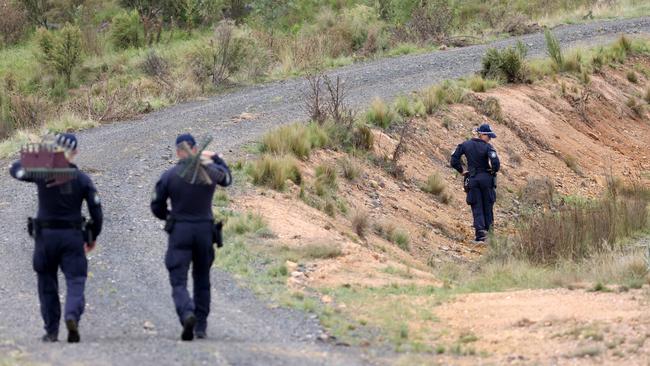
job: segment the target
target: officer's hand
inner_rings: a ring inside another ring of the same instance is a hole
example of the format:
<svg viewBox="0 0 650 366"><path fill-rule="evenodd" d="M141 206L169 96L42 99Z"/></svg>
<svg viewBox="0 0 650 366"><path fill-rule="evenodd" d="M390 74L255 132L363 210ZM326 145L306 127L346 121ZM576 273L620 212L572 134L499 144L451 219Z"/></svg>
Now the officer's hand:
<svg viewBox="0 0 650 366"><path fill-rule="evenodd" d="M463 175L464 177L470 174L468 173L470 172L466 171L462 173L462 177Z"/></svg>
<svg viewBox="0 0 650 366"><path fill-rule="evenodd" d="M205 150L202 152L202 156L209 157L207 158L212 158L217 153L210 151Z"/></svg>
<svg viewBox="0 0 650 366"><path fill-rule="evenodd" d="M90 252L94 249L96 245L96 241L91 242L93 243L84 243L84 250L86 254Z"/></svg>

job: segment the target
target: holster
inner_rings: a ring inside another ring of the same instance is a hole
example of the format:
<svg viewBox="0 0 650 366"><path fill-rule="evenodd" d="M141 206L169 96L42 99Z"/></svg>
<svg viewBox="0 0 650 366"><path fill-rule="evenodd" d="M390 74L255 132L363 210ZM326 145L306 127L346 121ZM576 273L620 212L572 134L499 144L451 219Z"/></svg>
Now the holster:
<svg viewBox="0 0 650 366"><path fill-rule="evenodd" d="M463 188L464 192L468 193L470 189L470 177L471 176L467 175L463 177Z"/></svg>
<svg viewBox="0 0 650 366"><path fill-rule="evenodd" d="M91 220L86 220L86 218L82 218L82 234L84 242L89 244L95 241L96 239L93 232L94 224L95 223Z"/></svg>
<svg viewBox="0 0 650 366"><path fill-rule="evenodd" d="M171 217L168 217L166 220L165 224L164 229L170 235L173 230L176 220Z"/></svg>
<svg viewBox="0 0 650 366"><path fill-rule="evenodd" d="M36 219L32 217L28 217L28 219L27 228L29 236L33 238L36 238L38 234L38 223Z"/></svg>
<svg viewBox="0 0 650 366"><path fill-rule="evenodd" d="M219 248L223 247L223 238L222 234L223 224L222 220L214 223L213 228L213 244L216 244L217 248Z"/></svg>

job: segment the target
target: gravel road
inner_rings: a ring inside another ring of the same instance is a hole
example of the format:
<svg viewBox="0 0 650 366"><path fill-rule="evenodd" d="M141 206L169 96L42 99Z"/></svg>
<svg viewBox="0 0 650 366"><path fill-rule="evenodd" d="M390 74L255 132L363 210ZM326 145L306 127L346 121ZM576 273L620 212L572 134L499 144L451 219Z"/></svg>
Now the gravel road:
<svg viewBox="0 0 650 366"><path fill-rule="evenodd" d="M315 340L320 331L317 321L300 312L270 307L247 290L240 288L228 274L215 270L213 274L213 302L209 340L184 343L177 341L180 331L172 305L167 274L163 264L166 238L159 222L149 213L148 202L153 185L162 171L170 165L173 138L181 131L190 131L199 135L209 133L216 138L213 148L228 157L272 127L280 124L305 119L301 95L305 82L303 78L250 87L202 101L183 104L150 114L138 120L112 124L81 133L79 165L92 175L102 196L106 219L104 232L96 250L90 257L90 275L86 296L88 304L81 326L83 343L76 345L59 344L45 345L38 341L42 328L36 293L36 279L31 267L32 243L24 230L25 218L36 211L34 186L12 181L5 172L0 177L0 230L5 234L0 240L0 364L6 355L23 353L23 360L55 364L130 365L214 364L219 365L343 365L378 363L376 359L361 350L322 343ZM375 96L389 98L418 89L444 79L459 77L479 69L481 57L488 46L502 47L515 43L515 38L491 44L356 64L331 72L345 80L350 92L350 102L361 107ZM607 42L622 33L650 33L650 17L635 19L558 27L555 31L564 46ZM530 56L541 56L544 51L543 35L536 34L520 37L530 48ZM257 118L239 122L232 119L244 112L252 113ZM143 329L146 321L156 327L152 330Z"/></svg>

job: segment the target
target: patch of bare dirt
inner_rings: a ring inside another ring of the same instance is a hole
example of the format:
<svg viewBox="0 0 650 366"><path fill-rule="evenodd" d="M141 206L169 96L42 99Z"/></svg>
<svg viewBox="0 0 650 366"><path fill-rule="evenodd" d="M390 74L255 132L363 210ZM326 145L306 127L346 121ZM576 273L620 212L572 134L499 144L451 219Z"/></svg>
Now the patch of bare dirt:
<svg viewBox="0 0 650 366"><path fill-rule="evenodd" d="M650 293L649 289L618 293L587 292L582 290L553 289L549 290L530 290L496 293L486 293L465 295L452 302L441 305L435 311L445 331L440 340L449 344L456 343L467 349L472 346L478 356L455 359L454 363L474 364L478 362L502 364L507 363L570 365L607 364L646 365L650 362Z"/></svg>

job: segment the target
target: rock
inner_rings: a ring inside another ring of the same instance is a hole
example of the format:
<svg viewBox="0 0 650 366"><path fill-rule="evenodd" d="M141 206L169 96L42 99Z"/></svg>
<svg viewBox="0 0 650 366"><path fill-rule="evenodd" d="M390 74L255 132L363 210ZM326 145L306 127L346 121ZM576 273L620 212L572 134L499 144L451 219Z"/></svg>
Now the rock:
<svg viewBox="0 0 650 366"><path fill-rule="evenodd" d="M323 333L321 334L320 334L318 338L319 340L324 342L328 340L329 340L329 336L327 334Z"/></svg>
<svg viewBox="0 0 650 366"><path fill-rule="evenodd" d="M439 49L440 51L444 51L448 49L448 46L444 44L443 44L439 46Z"/></svg>
<svg viewBox="0 0 650 366"><path fill-rule="evenodd" d="M378 190L379 186L378 182L374 181L375 180L371 180L368 182L371 187Z"/></svg>
<svg viewBox="0 0 650 366"><path fill-rule="evenodd" d="M298 267L298 264L294 262L287 260L285 263L285 265L288 271L292 273L296 271Z"/></svg>
<svg viewBox="0 0 650 366"><path fill-rule="evenodd" d="M151 322L149 321L145 321L143 324L143 328L148 331L151 331L155 329L155 325Z"/></svg>
<svg viewBox="0 0 650 366"><path fill-rule="evenodd" d="M326 304L328 304L332 302L333 300L331 296L327 295L323 295L321 298L321 301Z"/></svg>

